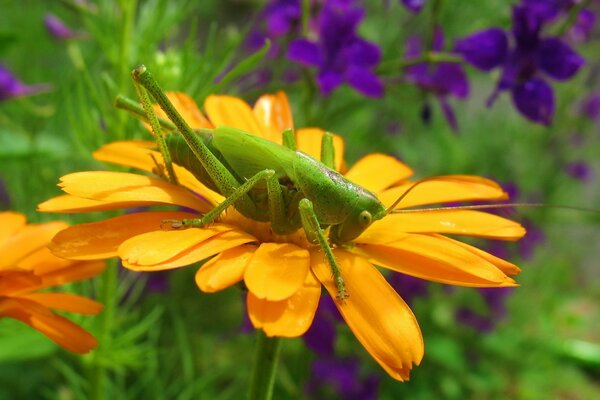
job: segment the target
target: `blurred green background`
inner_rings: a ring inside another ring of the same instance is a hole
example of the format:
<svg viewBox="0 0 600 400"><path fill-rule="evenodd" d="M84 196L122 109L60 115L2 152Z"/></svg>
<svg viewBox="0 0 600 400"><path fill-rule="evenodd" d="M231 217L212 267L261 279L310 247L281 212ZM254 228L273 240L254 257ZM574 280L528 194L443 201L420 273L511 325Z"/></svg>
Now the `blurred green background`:
<svg viewBox="0 0 600 400"><path fill-rule="evenodd" d="M286 90L293 108L296 126L318 126L344 136L349 166L365 153L384 152L399 157L416 171L417 177L454 173L483 175L518 189L517 201L599 208L600 126L582 115L578 104L598 90L599 36L577 47L589 62L572 81L556 84L557 109L553 125L547 128L527 121L515 111L506 93L489 109L484 101L493 90L498 72L484 74L466 67L472 89L468 101L452 101L461 129L453 134L434 102L429 124L421 118L425 94L401 79L402 71L385 77L386 95L381 99L369 99L344 86L328 97L321 97L310 83L311 70L302 71L309 78L290 83L278 78L259 85L242 76L217 84L215 78L250 55L245 39L259 20L266 1L100 0L88 3L64 1L2 0L0 16L0 62L26 84L51 83L51 92L0 102L0 177L8 196L2 207L25 213L32 223L62 218L74 223L95 220L101 216L37 214L35 205L60 193L56 185L60 176L73 171L108 168L90 157L93 150L110 141L149 137L137 120L112 106L116 94L135 95L128 73L140 62L148 66L165 89L185 91L200 104L210 92L237 95L252 103L261 93ZM410 381L402 384L389 378L359 345L343 323L338 326L336 352L340 359L360 359L360 377L378 376L378 399L600 399L600 214L564 210L522 208L509 215L524 222L535 236L501 249L524 270L517 280L522 285L505 298L507 313L494 319L492 328L483 333L456 317L465 307L482 317L493 313L479 291L429 284L427 294L414 299L412 306L423 331L427 351L422 365L413 370ZM165 274L169 289L160 293L147 290L145 276L119 271L118 286L108 291L106 279L71 285L71 290L93 295L108 306L103 315L77 320L100 339L101 347L83 358L66 353L41 335L13 321L0 320L0 399L122 399L242 399L249 379L255 336L243 331L242 294L235 288L216 294L200 294L193 280L194 266ZM366 15L359 32L382 47L384 60L401 60L407 37L428 32L430 4L418 15L409 14L397 1L365 1ZM448 41L491 26L510 28L510 1L492 0L484 2L446 1L439 17ZM285 342L275 387L275 399L309 398L304 389L317 355L307 350L301 338ZM57 40L47 32L42 19L50 12L83 35L75 39ZM586 180L574 178L565 169L572 161L584 161L593 174ZM282 58L259 60L246 73L292 64ZM319 398L344 398L332 388L324 388ZM498 244L478 243L486 249Z"/></svg>

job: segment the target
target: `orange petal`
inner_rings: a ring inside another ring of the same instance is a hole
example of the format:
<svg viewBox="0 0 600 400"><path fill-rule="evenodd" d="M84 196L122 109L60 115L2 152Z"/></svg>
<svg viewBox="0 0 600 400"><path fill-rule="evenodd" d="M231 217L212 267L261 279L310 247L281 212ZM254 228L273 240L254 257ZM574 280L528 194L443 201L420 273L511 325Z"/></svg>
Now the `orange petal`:
<svg viewBox="0 0 600 400"><path fill-rule="evenodd" d="M243 244L257 241L254 237L244 232L237 230L231 230L215 236L181 253L169 260L155 265L139 265L130 263L127 261L123 261L123 266L134 271L155 271L173 269L193 264L232 248L237 247Z"/></svg>
<svg viewBox="0 0 600 400"><path fill-rule="evenodd" d="M203 212L206 212L213 208L210 204L183 188L163 180L146 176L127 173L103 171L89 171L69 174L62 177L60 185L64 191L69 194L89 199L105 202L128 202L133 206L143 206L157 204L169 204L186 207Z"/></svg>
<svg viewBox="0 0 600 400"><path fill-rule="evenodd" d="M53 253L60 257L81 260L103 259L117 256L119 245L128 239L146 232L159 230L163 220L168 219L178 220L198 217L197 215L183 212L144 212L124 215L97 222L72 226L58 233L52 240L50 247Z"/></svg>
<svg viewBox="0 0 600 400"><path fill-rule="evenodd" d="M259 298L274 301L280 301L288 298L298 291L303 284L309 271L310 260L308 251L290 243L262 243L255 252L244 273L244 280L249 291Z"/></svg>
<svg viewBox="0 0 600 400"><path fill-rule="evenodd" d="M63 268L67 267L75 263L75 261L63 259L53 255L48 247L43 247L30 254L26 257L20 260L17 265L20 269L31 271L38 275L42 275Z"/></svg>
<svg viewBox="0 0 600 400"><path fill-rule="evenodd" d="M103 211L134 207L138 203L129 201L117 202L105 202L78 197L66 194L54 197L38 205L37 211L44 212L74 213L96 211Z"/></svg>
<svg viewBox="0 0 600 400"><path fill-rule="evenodd" d="M41 289L55 286L67 283L80 281L94 277L98 275L104 271L106 264L104 261L86 261L84 262L77 262L65 268L42 275L42 284L37 289Z"/></svg>
<svg viewBox="0 0 600 400"><path fill-rule="evenodd" d="M321 157L321 148L322 136L326 132L319 128L300 128L296 132L297 149L320 161ZM333 142L335 153L335 167L336 171L340 171L342 167L344 154L344 140L338 135L333 133Z"/></svg>
<svg viewBox="0 0 600 400"><path fill-rule="evenodd" d="M204 264L197 272L195 276L196 283L200 290L207 293L213 293L224 289L243 280L245 269L251 258L256 248L255 246L245 245L226 250Z"/></svg>
<svg viewBox="0 0 600 400"><path fill-rule="evenodd" d="M209 95L204 102L204 108L209 118L215 127L224 126L239 129L261 137L265 136L267 129L263 124L259 122L249 105L241 99L235 97L222 95Z"/></svg>
<svg viewBox="0 0 600 400"><path fill-rule="evenodd" d="M0 245L0 253L2 256L0 259L0 270L17 263L21 259L40 248L44 247L49 243L51 238L59 231L67 227L66 223L59 221L40 224L30 224L21 229L14 235L9 238Z"/></svg>
<svg viewBox="0 0 600 400"><path fill-rule="evenodd" d="M200 228L193 228L182 230L167 231L157 230L140 234L132 237L121 244L118 249L118 254L121 259L131 264L142 266L155 265L171 259L195 246L220 233L235 229L233 226L221 224L215 224Z"/></svg>
<svg viewBox="0 0 600 400"><path fill-rule="evenodd" d="M298 337L304 334L308 329L312 323L317 309L321 292L321 285L310 271L302 287L298 290L290 297L281 301L270 301L256 297L249 291L247 295L247 307L249 317L254 327L263 330L267 336L271 337L275 336L282 337Z"/></svg>
<svg viewBox="0 0 600 400"><path fill-rule="evenodd" d="M19 298L28 299L48 308L81 314L86 314L91 315L99 313L104 308L102 304L82 296L65 293L42 292L40 293L33 293L19 296Z"/></svg>
<svg viewBox="0 0 600 400"><path fill-rule="evenodd" d="M356 240L360 242L369 242L372 237L381 236L391 238L397 235L401 236L405 233L437 233L452 234L506 240L516 240L522 237L527 231L518 223L496 215L483 212L467 210L441 210L439 211L419 211L387 215L381 220L375 222Z"/></svg>
<svg viewBox="0 0 600 400"><path fill-rule="evenodd" d="M95 348L98 344L95 338L82 328L65 318L52 312L34 301L23 299L10 299L6 300L0 300L0 316L7 316L18 320L34 328L62 347L70 351L81 354L86 353Z"/></svg>
<svg viewBox="0 0 600 400"><path fill-rule="evenodd" d="M199 109L195 101L191 97L184 93L180 92L167 92L166 94L168 98L188 125L193 129L212 128L212 126L208 120L204 116ZM158 114L162 117L166 118L166 115L158 105L153 106Z"/></svg>
<svg viewBox="0 0 600 400"><path fill-rule="evenodd" d="M355 336L376 361L395 379L402 381L409 379L409 373L413 364L418 365L423 357L424 349L423 339L416 319L409 307L390 286L378 270L364 259L340 250L335 250L335 256L340 264L341 272L345 282L349 298L343 301L335 300L337 307ZM323 255L317 251L311 251L311 267L316 276L325 286L332 298L336 299L337 289L333 281L331 270Z"/></svg>
<svg viewBox="0 0 600 400"><path fill-rule="evenodd" d="M435 237L444 240L448 241L454 244L464 248L478 256L493 264L503 272L508 275L516 275L520 273L521 269L517 266L509 262L484 251L480 249L462 242L440 235L435 235Z"/></svg>
<svg viewBox="0 0 600 400"><path fill-rule="evenodd" d="M281 144L282 142L282 132L287 129L293 129L293 120L291 110L287 96L284 92L280 91L274 94L266 94L261 96L254 105L253 112L256 117L267 128L264 137L269 140Z"/></svg>
<svg viewBox="0 0 600 400"><path fill-rule="evenodd" d="M427 280L461 286L480 287L516 286L515 282L493 264L482 257L452 242L428 235L405 234L403 238L398 235L393 239L383 237L370 239L369 243L356 245L351 251L367 258L374 263L393 270Z"/></svg>
<svg viewBox="0 0 600 400"><path fill-rule="evenodd" d="M26 223L26 219L25 215L15 212L7 211L5 212L0 212L0 245L7 239L21 229Z"/></svg>
<svg viewBox="0 0 600 400"><path fill-rule="evenodd" d="M30 291L31 288L35 289L41 285L42 279L30 271L25 271L14 270L10 271L0 271L0 296L9 296L21 292Z"/></svg>
<svg viewBox="0 0 600 400"><path fill-rule="evenodd" d="M155 143L143 141L124 141L122 142L113 142L102 147L93 153L94 158L98 160L111 163L135 168L154 173L156 168L154 159L161 165L165 165L161 153L152 149L156 147ZM221 201L222 196L209 189L195 178L191 172L177 164L173 164L174 171L179 183L199 195L211 205L216 204Z"/></svg>
<svg viewBox="0 0 600 400"><path fill-rule="evenodd" d="M396 208L407 208L419 205L436 204L451 202L457 202L477 200L502 200L508 198L507 194L503 190L497 183L489 179L476 176L459 175L437 177L429 178L416 186L400 202ZM412 182L408 182L402 185L388 189L377 195L384 205L389 206L404 193L415 184Z"/></svg>
<svg viewBox="0 0 600 400"><path fill-rule="evenodd" d="M358 184L375 193L383 190L393 185L403 181L414 173L411 169L397 159L391 156L378 153L374 153L366 156L359 160L345 175L350 180Z"/></svg>

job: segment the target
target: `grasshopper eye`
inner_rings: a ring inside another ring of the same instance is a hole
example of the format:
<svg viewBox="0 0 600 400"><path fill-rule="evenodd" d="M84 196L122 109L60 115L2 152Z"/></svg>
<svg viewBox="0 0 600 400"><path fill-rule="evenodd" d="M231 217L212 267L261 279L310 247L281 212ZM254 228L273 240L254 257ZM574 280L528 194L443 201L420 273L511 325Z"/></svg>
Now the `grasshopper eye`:
<svg viewBox="0 0 600 400"><path fill-rule="evenodd" d="M370 225L372 221L372 216L370 212L365 210L366 211L362 211L359 216L359 222L361 226L366 227Z"/></svg>

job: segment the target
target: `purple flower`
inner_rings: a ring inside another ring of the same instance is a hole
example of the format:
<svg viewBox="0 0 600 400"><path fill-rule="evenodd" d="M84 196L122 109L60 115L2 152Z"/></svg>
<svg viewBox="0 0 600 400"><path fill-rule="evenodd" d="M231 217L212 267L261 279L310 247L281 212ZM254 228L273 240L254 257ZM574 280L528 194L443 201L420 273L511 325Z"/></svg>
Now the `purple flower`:
<svg viewBox="0 0 600 400"><path fill-rule="evenodd" d="M426 0L402 0L402 4L409 10L414 13L419 13L422 9L425 4Z"/></svg>
<svg viewBox="0 0 600 400"><path fill-rule="evenodd" d="M469 83L461 65L457 63L441 63L433 65L426 63L420 63L413 66L407 67L405 76L408 81L412 82L425 91L433 94L439 102L444 115L449 124L455 132L458 130L456 118L454 113L448 101L448 97L453 96L460 99L464 99L468 96L469 90ZM418 37L411 37L407 42L407 48L404 56L409 60L413 58L419 58L423 53L421 41ZM432 51L441 51L444 47L444 39L442 30L437 28L435 36ZM429 105L425 105L423 118L427 122L427 117L430 113Z"/></svg>
<svg viewBox="0 0 600 400"><path fill-rule="evenodd" d="M525 236L519 241L518 245L518 249L520 257L525 260L531 259L533 255L536 248L545 241L545 234L539 227L528 220L527 220L522 223L525 228L527 232Z"/></svg>
<svg viewBox="0 0 600 400"><path fill-rule="evenodd" d="M360 370L360 362L356 359L348 359L344 360L332 359L317 359L312 363L311 370L311 376L305 388L305 391L309 398L342 398L348 400L377 400L378 394L379 378L375 375L369 375L365 377L361 377Z"/></svg>
<svg viewBox="0 0 600 400"><path fill-rule="evenodd" d="M581 112L588 118L593 121L600 121L600 93L596 93L587 97L583 102L581 106Z"/></svg>
<svg viewBox="0 0 600 400"><path fill-rule="evenodd" d="M584 59L562 40L556 37L543 37L541 33L544 23L553 19L568 5L565 1L533 1L523 1L522 5L513 7L513 26L510 34L498 28L494 28L472 34L457 41L455 49L468 62L480 70L487 71L502 66L502 74L495 90L488 100L488 106L492 104L500 92L507 90L511 92L513 104L520 113L534 122L549 125L552 121L555 109L554 89L543 79L547 77L560 81L571 79L585 63ZM508 44L512 38L512 49Z"/></svg>
<svg viewBox="0 0 600 400"><path fill-rule="evenodd" d="M398 273L395 273L390 276L389 281L390 284L403 299L404 299L410 306L417 297L425 297L428 293L428 282L422 279L416 278L411 276Z"/></svg>
<svg viewBox="0 0 600 400"><path fill-rule="evenodd" d="M0 101L8 100L15 97L26 96L32 95L47 91L51 89L51 86L47 84L27 85L24 84L20 81L6 68L0 65Z"/></svg>
<svg viewBox="0 0 600 400"><path fill-rule="evenodd" d="M582 9L578 15L575 23L569 32L569 37L573 43L577 43L586 42L590 40L592 33L596 23L596 17L595 13L587 9Z"/></svg>
<svg viewBox="0 0 600 400"><path fill-rule="evenodd" d="M359 37L356 30L364 15L364 9L355 6L353 0L327 0L323 6L317 22L317 28L318 40L297 39L290 43L287 55L289 59L304 65L318 68L317 83L322 94L326 96L342 84L346 83L362 94L371 97L382 97L384 88L382 83L372 70L380 63L381 53L378 46Z"/></svg>
<svg viewBox="0 0 600 400"><path fill-rule="evenodd" d="M303 337L305 344L316 353L322 356L333 357L336 337L336 325L342 319L332 299L328 296L321 296L319 305L312 324Z"/></svg>
<svg viewBox="0 0 600 400"><path fill-rule="evenodd" d="M567 164L565 168L567 174L576 179L585 182L590 181L593 175L592 170L588 163L584 161L574 161Z"/></svg>
<svg viewBox="0 0 600 400"><path fill-rule="evenodd" d="M62 40L66 40L74 38L80 35L76 33L63 23L59 18L52 14L47 14L44 18L44 23L47 30L50 35L57 39Z"/></svg>
<svg viewBox="0 0 600 400"><path fill-rule="evenodd" d="M471 327L476 330L482 332L489 332L493 330L498 320L502 319L506 314L506 307L505 303L507 298L512 292L514 288L484 288L478 290L485 303L488 312L484 314L479 313L468 307L463 307L458 309L455 316L458 322Z"/></svg>

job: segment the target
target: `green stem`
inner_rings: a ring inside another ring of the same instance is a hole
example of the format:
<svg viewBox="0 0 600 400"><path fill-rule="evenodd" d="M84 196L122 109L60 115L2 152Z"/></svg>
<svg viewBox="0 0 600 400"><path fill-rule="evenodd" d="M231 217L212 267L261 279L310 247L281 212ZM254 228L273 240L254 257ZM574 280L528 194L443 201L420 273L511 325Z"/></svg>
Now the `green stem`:
<svg viewBox="0 0 600 400"><path fill-rule="evenodd" d="M275 378L275 374L280 351L280 338L275 337L269 338L261 331L257 331L257 345L253 373L248 398L250 400L270 400L272 397Z"/></svg>
<svg viewBox="0 0 600 400"><path fill-rule="evenodd" d="M111 335L113 323L116 312L118 298L117 294L118 274L118 269L113 261L107 267L102 277L102 285L100 301L104 304L102 315L100 330L98 336L99 347L94 353L91 382L90 394L89 398L95 400L101 400L106 398L105 393L107 375L106 364L104 360L106 351L111 348Z"/></svg>

